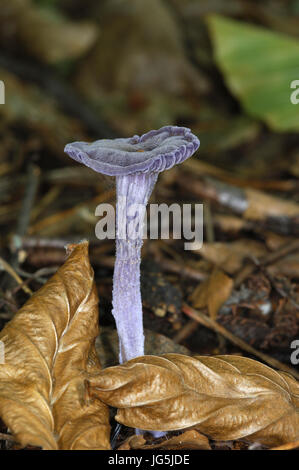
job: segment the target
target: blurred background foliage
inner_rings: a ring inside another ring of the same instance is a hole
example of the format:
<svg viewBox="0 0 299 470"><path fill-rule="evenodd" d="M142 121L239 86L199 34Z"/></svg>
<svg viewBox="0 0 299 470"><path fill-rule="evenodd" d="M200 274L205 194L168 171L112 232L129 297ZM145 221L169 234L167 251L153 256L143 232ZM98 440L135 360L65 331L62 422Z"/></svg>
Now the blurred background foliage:
<svg viewBox="0 0 299 470"><path fill-rule="evenodd" d="M103 0L99 1L87 0L0 0L0 75L6 85L7 104L0 109L0 116L7 123L22 123L23 128L34 127L42 131L41 145L51 152L62 154L64 144L71 140L118 135L128 136L167 124L188 125L201 137L201 158L213 161L226 168L232 165L238 171L251 171L253 167L248 168L247 161L257 166L256 171L268 176L280 170L282 153L292 159L296 159L297 133L299 129L298 107L290 103L290 83L299 77L299 2L284 0L255 1L251 0ZM282 131L291 135L280 135Z"/></svg>

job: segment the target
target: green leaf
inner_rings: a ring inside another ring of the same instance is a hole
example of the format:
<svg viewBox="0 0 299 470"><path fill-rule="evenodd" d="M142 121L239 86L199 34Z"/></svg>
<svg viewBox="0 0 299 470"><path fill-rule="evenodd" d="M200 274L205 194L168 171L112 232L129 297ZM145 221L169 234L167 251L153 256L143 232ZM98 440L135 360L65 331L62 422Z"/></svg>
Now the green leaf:
<svg viewBox="0 0 299 470"><path fill-rule="evenodd" d="M299 78L299 41L278 33L272 32L266 29L216 15L210 15L207 20L214 48L216 61L224 75L227 84L233 94L237 97L248 114L263 120L273 129L279 131L299 131L299 105L291 103L291 95L295 90L291 88L291 83Z"/></svg>

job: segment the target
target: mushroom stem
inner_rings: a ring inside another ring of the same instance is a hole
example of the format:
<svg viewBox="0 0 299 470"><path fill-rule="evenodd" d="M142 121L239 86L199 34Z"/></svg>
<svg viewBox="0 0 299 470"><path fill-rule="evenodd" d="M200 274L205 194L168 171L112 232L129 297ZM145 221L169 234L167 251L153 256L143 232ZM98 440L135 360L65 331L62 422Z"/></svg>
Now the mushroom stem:
<svg viewBox="0 0 299 470"><path fill-rule="evenodd" d="M157 179L158 173L152 172L150 173L138 173L116 177L117 202L116 207L116 255L113 284L113 315L115 319L119 338L119 357L120 363L125 362L135 357L144 355L144 340L142 306L140 287L140 273L141 251L143 240L144 217L147 203Z"/></svg>

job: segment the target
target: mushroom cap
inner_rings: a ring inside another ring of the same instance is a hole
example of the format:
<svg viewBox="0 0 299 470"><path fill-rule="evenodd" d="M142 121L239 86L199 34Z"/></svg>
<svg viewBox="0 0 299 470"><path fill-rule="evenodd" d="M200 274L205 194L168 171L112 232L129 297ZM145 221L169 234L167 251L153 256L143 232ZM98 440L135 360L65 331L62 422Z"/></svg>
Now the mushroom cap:
<svg viewBox="0 0 299 470"><path fill-rule="evenodd" d="M161 172L174 166L174 165L182 162L191 156L198 148L200 143L197 137L191 133L190 129L184 127L170 126L165 126L158 130L153 130L140 136L136 135L130 138L104 139L98 140L92 143L80 142L74 142L66 145L65 152L73 159L91 168L95 171L106 175L115 176L123 176L139 172L145 173L150 172Z"/></svg>

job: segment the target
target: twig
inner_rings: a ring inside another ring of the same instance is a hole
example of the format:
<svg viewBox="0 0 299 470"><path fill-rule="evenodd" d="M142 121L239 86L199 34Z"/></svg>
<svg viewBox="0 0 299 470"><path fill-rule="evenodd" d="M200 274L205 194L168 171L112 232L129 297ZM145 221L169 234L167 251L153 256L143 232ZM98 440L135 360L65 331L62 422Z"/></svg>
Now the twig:
<svg viewBox="0 0 299 470"><path fill-rule="evenodd" d="M19 290L28 285L31 281L35 280L42 284L44 284L47 282L47 278L45 278L41 277L41 273L44 274L50 275L54 274L57 270L59 266L55 266L47 268L42 268L34 273L32 274L26 273L18 268L18 272L23 276L28 278L24 281L23 281L21 285L17 286L11 293L12 295L16 295Z"/></svg>
<svg viewBox="0 0 299 470"><path fill-rule="evenodd" d="M179 343L183 342L186 339L192 334L195 332L198 327L198 322L195 320L190 320L183 326L185 327L181 328L179 332L172 338L174 342Z"/></svg>
<svg viewBox="0 0 299 470"><path fill-rule="evenodd" d="M196 281L202 281L206 280L208 276L207 273L198 270L186 265L186 263L182 263L162 257L160 250L157 250L158 244L149 244L149 251L148 249L150 255L154 256L156 262L158 262L161 268L165 270L174 274L177 274L181 276L181 278L188 278L192 279Z"/></svg>
<svg viewBox="0 0 299 470"><path fill-rule="evenodd" d="M292 375L298 379L299 379L299 373L290 367L287 366L281 362L257 350L239 338L234 335L229 331L219 324L214 320L212 318L208 317L199 311L194 309L186 304L183 304L182 311L188 316L207 328L212 330L217 333L219 333L231 342L247 352L247 353L252 354L271 366Z"/></svg>
<svg viewBox="0 0 299 470"><path fill-rule="evenodd" d="M33 248L44 248L48 249L52 248L56 248L64 250L66 246L70 243L75 243L81 239L60 239L52 238L54 239L44 238L40 238L28 236L22 237L18 237L14 236L12 240L11 247L12 250L16 250L17 248L21 248L25 250Z"/></svg>
<svg viewBox="0 0 299 470"><path fill-rule="evenodd" d="M11 300L7 298L7 296L1 292L1 293L3 296L0 300L0 309L4 305L8 306L13 313L14 311L14 313L18 311L18 306Z"/></svg>
<svg viewBox="0 0 299 470"><path fill-rule="evenodd" d="M263 259L262 258L262 263L266 266L274 263L289 254L295 251L299 250L299 240L295 240L295 241L286 244L281 248L275 252L268 255Z"/></svg>
<svg viewBox="0 0 299 470"><path fill-rule="evenodd" d="M299 239L294 241L286 244L278 250L263 257L258 260L258 265L265 267L273 264L293 252L299 250ZM257 268L257 264L250 265L246 264L237 275L234 284L236 288L243 283Z"/></svg>
<svg viewBox="0 0 299 470"><path fill-rule="evenodd" d="M83 208L92 205L97 205L103 202L106 202L110 200L114 197L115 191L114 189L104 192L88 201L79 204L71 208L64 210L52 215L47 217L36 223L29 228L29 233L33 234L42 230L52 225L54 225L66 220L67 218L71 218L75 215Z"/></svg>
<svg viewBox="0 0 299 470"><path fill-rule="evenodd" d="M15 442L15 438L11 435L10 434L0 433L0 440L3 440Z"/></svg>
<svg viewBox="0 0 299 470"><path fill-rule="evenodd" d="M182 278L186 277L192 279L196 281L203 281L207 279L208 275L205 273L188 266L184 266L179 264L174 261L166 259L159 259L159 263L161 267L162 268L166 271L168 271L175 274L179 274Z"/></svg>
<svg viewBox="0 0 299 470"><path fill-rule="evenodd" d="M261 190L292 191L296 191L298 188L298 182L296 179L282 180L271 180L248 178L241 175L232 174L232 172L206 162L196 159L189 159L184 162L184 170L185 170L194 175L201 177L204 175L209 175L233 185L241 187L249 187Z"/></svg>
<svg viewBox="0 0 299 470"><path fill-rule="evenodd" d="M112 435L111 440L111 445L112 449L115 449L116 444L118 439L118 437L120 433L122 425L119 423L117 423L117 424Z"/></svg>

